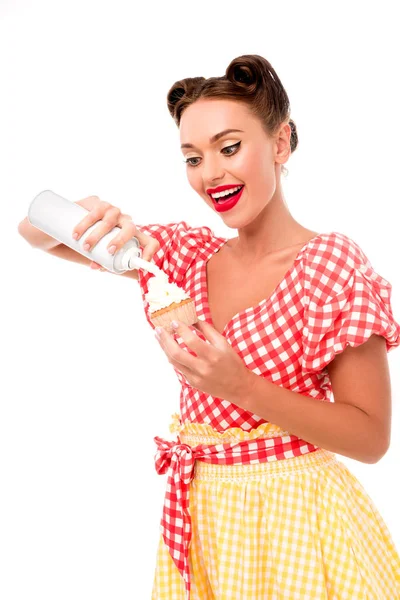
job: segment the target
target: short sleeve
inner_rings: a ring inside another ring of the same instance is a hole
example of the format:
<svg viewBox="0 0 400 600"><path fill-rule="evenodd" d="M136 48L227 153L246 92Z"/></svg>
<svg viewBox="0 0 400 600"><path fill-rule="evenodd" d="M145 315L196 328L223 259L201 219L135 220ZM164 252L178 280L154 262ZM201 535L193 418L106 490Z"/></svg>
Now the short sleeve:
<svg viewBox="0 0 400 600"><path fill-rule="evenodd" d="M213 233L208 226L191 227L184 221L177 222L161 225L162 224L136 225L139 231L156 239L160 244L160 249L152 256L152 261L156 266L164 271L168 275L169 281L179 285L188 269L206 243L212 239ZM146 275L143 271L139 270L139 275ZM148 277L144 278L147 283ZM148 276L152 276L148 272Z"/></svg>
<svg viewBox="0 0 400 600"><path fill-rule="evenodd" d="M358 244L343 234L335 232L320 237L311 245L304 259L304 318L302 335L303 349L301 364L303 373L318 373L348 346L356 347L368 340L374 334L385 337L387 352L400 345L400 325L394 320L391 304L392 285L376 272Z"/></svg>

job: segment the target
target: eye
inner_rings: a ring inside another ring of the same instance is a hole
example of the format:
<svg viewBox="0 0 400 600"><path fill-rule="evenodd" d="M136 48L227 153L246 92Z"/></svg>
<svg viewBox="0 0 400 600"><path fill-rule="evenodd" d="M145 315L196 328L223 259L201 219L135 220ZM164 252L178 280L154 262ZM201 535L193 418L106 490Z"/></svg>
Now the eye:
<svg viewBox="0 0 400 600"><path fill-rule="evenodd" d="M198 166L199 163L194 164L190 161L194 160L198 160L198 158L196 157L190 157L192 158L185 159L183 162L189 166L194 167ZM241 143L240 141L236 143L236 144L228 146L222 149L221 152L225 150L236 149L238 149ZM230 152L227 154L224 155L226 156L231 156L237 153L237 150L233 151L235 152Z"/></svg>

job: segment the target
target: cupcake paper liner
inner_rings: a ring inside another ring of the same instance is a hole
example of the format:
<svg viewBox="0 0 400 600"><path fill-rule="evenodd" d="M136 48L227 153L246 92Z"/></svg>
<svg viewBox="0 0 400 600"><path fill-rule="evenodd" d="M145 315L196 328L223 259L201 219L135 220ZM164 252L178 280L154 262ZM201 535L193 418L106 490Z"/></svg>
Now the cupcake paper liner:
<svg viewBox="0 0 400 600"><path fill-rule="evenodd" d="M150 318L155 327L159 326L164 328L167 332L171 333L175 331L171 327L172 320L177 320L187 325L192 325L198 321L195 308L195 304L193 300L186 302L155 317L150 315Z"/></svg>

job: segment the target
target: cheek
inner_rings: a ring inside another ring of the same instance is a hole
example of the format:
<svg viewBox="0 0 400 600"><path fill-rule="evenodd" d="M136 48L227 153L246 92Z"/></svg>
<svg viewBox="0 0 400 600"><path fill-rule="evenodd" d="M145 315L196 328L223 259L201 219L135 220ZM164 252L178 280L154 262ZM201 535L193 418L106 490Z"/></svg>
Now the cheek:
<svg viewBox="0 0 400 600"><path fill-rule="evenodd" d="M259 187L263 187L274 180L275 171L273 162L269 160L265 152L253 152L251 158L250 156L247 162L247 171L255 186Z"/></svg>
<svg viewBox="0 0 400 600"><path fill-rule="evenodd" d="M197 194L203 198L205 197L204 184L202 177L198 174L201 172L194 169L190 170L190 166L188 169L187 178L190 186ZM207 199L211 202L210 198Z"/></svg>
<svg viewBox="0 0 400 600"><path fill-rule="evenodd" d="M234 168L235 176L249 185L256 186L260 178L260 173L262 176L263 168L262 159L260 153L258 153L256 149L243 148L243 150L238 152L234 162Z"/></svg>
<svg viewBox="0 0 400 600"><path fill-rule="evenodd" d="M200 177L196 174L195 169L191 168L192 167L187 167L187 178L190 185L194 190L198 191L200 183Z"/></svg>
<svg viewBox="0 0 400 600"><path fill-rule="evenodd" d="M268 158L265 152L254 150L250 153L247 153L246 157L241 158L242 163L235 170L235 174L246 183L254 206L256 205L263 206L266 198L270 198L274 192L276 183L276 179L274 165Z"/></svg>

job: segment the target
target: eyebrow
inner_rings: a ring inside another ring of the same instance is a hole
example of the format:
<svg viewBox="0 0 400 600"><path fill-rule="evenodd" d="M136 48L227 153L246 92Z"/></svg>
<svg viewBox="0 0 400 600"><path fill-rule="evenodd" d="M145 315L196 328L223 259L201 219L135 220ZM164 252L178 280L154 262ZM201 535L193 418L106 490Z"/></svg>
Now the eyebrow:
<svg viewBox="0 0 400 600"><path fill-rule="evenodd" d="M242 130L236 129L226 129L216 134L209 139L210 143L213 143L217 141L222 137L232 132L243 132ZM194 148L196 147L192 144L188 143L181 144L181 148Z"/></svg>

